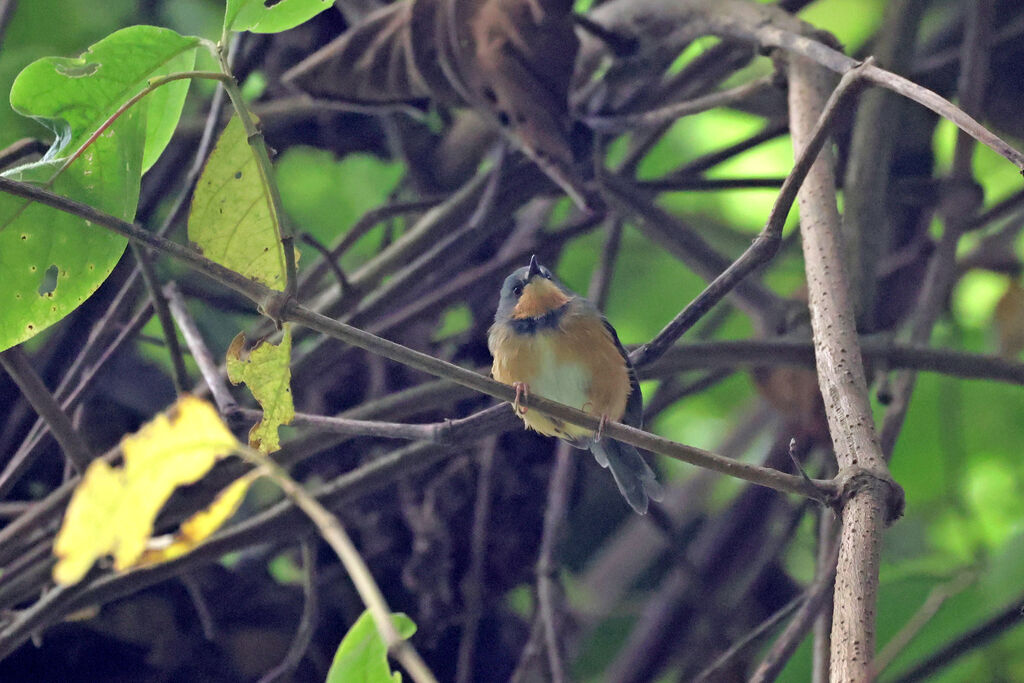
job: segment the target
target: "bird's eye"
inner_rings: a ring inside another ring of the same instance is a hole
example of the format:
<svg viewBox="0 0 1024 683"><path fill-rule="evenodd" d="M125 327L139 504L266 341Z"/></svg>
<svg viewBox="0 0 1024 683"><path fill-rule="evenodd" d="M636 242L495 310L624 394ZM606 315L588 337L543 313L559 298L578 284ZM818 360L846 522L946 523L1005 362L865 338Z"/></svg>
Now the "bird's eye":
<svg viewBox="0 0 1024 683"><path fill-rule="evenodd" d="M512 288L512 293L517 297L521 296L522 292L523 292L523 288L522 284L517 284Z"/></svg>
<svg viewBox="0 0 1024 683"><path fill-rule="evenodd" d="M552 276L551 272L545 269L542 273L543 277L551 281L552 277Z"/></svg>

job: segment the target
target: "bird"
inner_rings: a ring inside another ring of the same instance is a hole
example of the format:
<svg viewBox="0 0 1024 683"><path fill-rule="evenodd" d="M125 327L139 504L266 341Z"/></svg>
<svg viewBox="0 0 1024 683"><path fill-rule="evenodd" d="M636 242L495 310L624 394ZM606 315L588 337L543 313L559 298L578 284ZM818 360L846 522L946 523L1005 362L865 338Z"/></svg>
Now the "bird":
<svg viewBox="0 0 1024 683"><path fill-rule="evenodd" d="M614 329L593 303L571 291L555 279L549 269L539 264L534 254L528 265L515 270L504 280L494 321L488 332L488 347L493 357L492 378L517 389L513 408L528 428L548 436L555 436L580 449L589 449L601 466L610 470L621 494L636 513L645 514L650 500L661 501L662 489L654 473L634 446L601 436L606 421L619 421L638 428L642 427L642 397L636 373ZM597 431L571 424L527 407L531 392L600 417L600 425Z"/></svg>

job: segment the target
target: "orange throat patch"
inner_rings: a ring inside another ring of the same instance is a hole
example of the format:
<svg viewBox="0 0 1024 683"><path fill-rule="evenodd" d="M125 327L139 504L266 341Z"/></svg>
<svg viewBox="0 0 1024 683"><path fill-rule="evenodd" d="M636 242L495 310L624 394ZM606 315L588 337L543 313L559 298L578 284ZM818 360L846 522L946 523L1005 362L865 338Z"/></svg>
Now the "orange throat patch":
<svg viewBox="0 0 1024 683"><path fill-rule="evenodd" d="M566 304L571 299L549 280L541 278L534 278L526 285L522 294L512 313L512 319L523 319L539 317Z"/></svg>

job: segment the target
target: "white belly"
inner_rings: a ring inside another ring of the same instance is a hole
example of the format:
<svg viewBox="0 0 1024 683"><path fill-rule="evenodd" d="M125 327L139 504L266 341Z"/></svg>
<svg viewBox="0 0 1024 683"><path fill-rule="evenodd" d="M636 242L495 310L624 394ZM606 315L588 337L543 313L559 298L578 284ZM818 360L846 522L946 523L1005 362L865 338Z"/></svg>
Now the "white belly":
<svg viewBox="0 0 1024 683"><path fill-rule="evenodd" d="M589 399L591 377L586 368L580 364L558 361L551 347L552 341L547 335L538 334L536 343L540 359L538 376L530 385L530 392L582 410Z"/></svg>

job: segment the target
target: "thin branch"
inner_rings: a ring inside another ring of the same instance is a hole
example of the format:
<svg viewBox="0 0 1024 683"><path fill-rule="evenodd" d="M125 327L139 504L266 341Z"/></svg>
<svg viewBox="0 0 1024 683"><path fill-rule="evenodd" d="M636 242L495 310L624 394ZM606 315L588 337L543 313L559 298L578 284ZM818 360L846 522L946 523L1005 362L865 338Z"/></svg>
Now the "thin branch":
<svg viewBox="0 0 1024 683"><path fill-rule="evenodd" d="M122 327L117 336L104 347L102 355L83 373L81 379L75 386L61 401L61 407L63 411L71 410L83 393L100 371L128 339L134 337L150 319L153 313L152 305L148 303L138 310L131 319ZM15 454L0 473L0 497L5 496L35 459L37 446L49 431L49 424L40 418L35 424ZM63 390L70 386L70 382L62 381L54 396L60 399ZM100 322L92 330L99 331ZM80 356L72 366L79 365ZM1 538L7 528L0 532ZM90 345L92 336L86 345Z"/></svg>
<svg viewBox="0 0 1024 683"><path fill-rule="evenodd" d="M814 621L833 589L837 569L836 564L839 553L839 544L833 541L827 560L818 569L815 579L805 592L806 597L799 609L750 678L750 683L768 683L777 677L812 627Z"/></svg>
<svg viewBox="0 0 1024 683"><path fill-rule="evenodd" d="M18 0L0 0L0 45L6 36L6 32L10 22L17 8L18 4Z"/></svg>
<svg viewBox="0 0 1024 683"><path fill-rule="evenodd" d="M208 604L194 575L189 573L183 573L180 577L181 582L185 588L188 594L200 623L204 637L207 641L212 642L216 641L217 633L216 626Z"/></svg>
<svg viewBox="0 0 1024 683"><path fill-rule="evenodd" d="M301 241L314 249L321 255L322 261L327 267L334 277L338 284L343 298L351 293L351 286L347 277L336 260L331 254L331 252L312 235L306 232L301 232L300 237Z"/></svg>
<svg viewBox="0 0 1024 683"><path fill-rule="evenodd" d="M14 346L0 353L0 366L6 371L41 418L46 421L64 453L68 459L80 473L85 471L92 459L88 446L74 428L69 418L51 394L33 368L27 356L20 346Z"/></svg>
<svg viewBox="0 0 1024 683"><path fill-rule="evenodd" d="M656 378L699 369L756 367L785 365L814 366L814 346L810 340L786 338L746 340L718 340L711 342L686 343L672 347L656 362L638 367L641 378ZM890 368L932 372L967 379L981 379L1020 385L1024 385L1024 363L996 356L942 349L894 344L889 334L859 336L860 350L865 361Z"/></svg>
<svg viewBox="0 0 1024 683"><path fill-rule="evenodd" d="M911 683L930 679L937 672L948 666L962 656L985 645L993 639L1014 628L1024 620L1024 596L1019 596L1003 610L979 625L969 630L951 641L925 660L895 679L894 683Z"/></svg>
<svg viewBox="0 0 1024 683"><path fill-rule="evenodd" d="M719 275L650 342L630 355L635 365L644 365L657 359L681 336L719 301L735 288L752 272L772 258L780 247L782 230L790 210L799 190L830 133L833 122L848 100L857 91L863 69L849 71L832 93L808 136L807 146L799 152L798 160L784 182L767 220L765 227L746 251Z"/></svg>
<svg viewBox="0 0 1024 683"><path fill-rule="evenodd" d="M719 107L727 107L761 95L775 89L775 75L769 75L726 90L711 93L693 99L675 103L641 113L606 115L594 115L582 117L582 121L596 131L613 133L669 123L677 119Z"/></svg>
<svg viewBox="0 0 1024 683"><path fill-rule="evenodd" d="M649 193L640 191L631 181L616 175L608 175L601 178L602 187L623 210L640 217L639 228L647 237L673 254L705 279L713 283L731 268L735 269L734 263L714 249L695 231L651 200ZM736 304L754 318L759 320L777 314L781 306L779 297L759 283L741 279L731 284L730 291L735 290ZM771 244L771 236L766 237L758 236L763 244L759 250L777 249L778 244Z"/></svg>
<svg viewBox="0 0 1024 683"><path fill-rule="evenodd" d="M146 249L133 242L131 246L162 330L163 336L172 366L172 378L176 393L181 395L189 385L188 374L166 298L161 290L149 255Z"/></svg>
<svg viewBox="0 0 1024 683"><path fill-rule="evenodd" d="M300 280L299 294L308 293L313 285L321 278L332 263L336 263L356 242L370 232L379 223L404 214L432 208L443 200L438 197L430 197L422 199L391 203L368 211L342 235L337 243L331 247L322 260L312 266Z"/></svg>
<svg viewBox="0 0 1024 683"><path fill-rule="evenodd" d="M462 594L464 605L464 619L457 657L456 674L456 683L468 683L473 680L474 664L479 625L483 612L485 571L487 552L487 541L491 515L494 461L497 453L497 436L493 436L484 441L480 448L473 522L470 545L470 566L462 583Z"/></svg>
<svg viewBox="0 0 1024 683"><path fill-rule="evenodd" d="M221 415L229 417L237 410L237 404L226 383L195 322L188 310L184 299L174 283L169 281L164 290L169 302L170 311L193 357Z"/></svg>
<svg viewBox="0 0 1024 683"><path fill-rule="evenodd" d="M664 177L664 181L676 177L686 177L700 174L764 143L775 139L787 133L789 125L785 122L776 122L768 121L762 130L745 139L714 152L697 157L674 172Z"/></svg>
<svg viewBox="0 0 1024 683"><path fill-rule="evenodd" d="M265 307L269 304L279 311L280 320L294 322L344 342L438 377L450 379L466 387L511 403L515 397L515 389L473 372L368 333L317 313L292 300L284 300L281 294L205 258L195 251L154 235L132 224L78 202L26 184L0 177L0 191L18 195L84 218L178 259ZM683 445L619 423L608 423L603 430L606 435L649 451L742 478L780 491L808 496L817 500L828 501L837 490L835 483L816 481L816 490L808 490L801 478L771 469L742 463L696 448ZM600 422L599 418L537 395L531 397L531 408L580 426L596 430Z"/></svg>
<svg viewBox="0 0 1024 683"><path fill-rule="evenodd" d="M575 457L570 451L570 446L563 442L557 446L555 467L549 482L541 545L536 566L537 580L537 613L535 617L540 622L550 678L555 683L567 681L560 635L561 630L558 617L561 587L557 579L558 563L554 557L561 537L568 511L568 498L575 467Z"/></svg>
<svg viewBox="0 0 1024 683"><path fill-rule="evenodd" d="M784 177L751 177L707 178L702 176L673 174L667 177L648 180L635 181L636 188L650 192L674 192L679 191L702 192L713 192L725 190L741 190L781 188L785 181Z"/></svg>
<svg viewBox="0 0 1024 683"><path fill-rule="evenodd" d="M748 654L752 648L760 644L761 640L765 637L780 623L791 614L807 600L808 596L806 590L771 615L735 643L694 679L694 683L706 683L717 680L723 671L732 666Z"/></svg>
<svg viewBox="0 0 1024 683"><path fill-rule="evenodd" d="M813 625L813 631L811 673L812 683L829 683L831 665L831 628L834 610L833 593L827 593ZM819 571L829 563L830 549L835 543L839 521L831 510L821 509L817 515L817 566Z"/></svg>
<svg viewBox="0 0 1024 683"><path fill-rule="evenodd" d="M304 602L299 624L284 660L265 675L259 679L259 683L271 683L294 672L298 667L308 650L315 632L319 613L319 594L317 584L317 573L315 548L311 540L307 538L300 541L303 572L303 588Z"/></svg>
<svg viewBox="0 0 1024 683"><path fill-rule="evenodd" d="M411 643L400 636L391 618L392 612L372 574L340 521L300 485L291 478L286 471L266 455L248 448L240 449L241 456L259 468L264 469L285 494L315 525L320 535L332 548L342 562L360 597L371 614L377 630L387 646L389 654L396 658L417 683L434 683L436 679Z"/></svg>
<svg viewBox="0 0 1024 683"><path fill-rule="evenodd" d="M938 612L944 603L964 590L977 580L977 573L972 571L964 571L952 580L936 586L931 590L921 606L875 657L872 668L874 679L886 669Z"/></svg>
<svg viewBox="0 0 1024 683"><path fill-rule="evenodd" d="M957 274L956 255L961 237L970 224L969 203L962 201L946 201L945 206L945 226L942 237L929 263L910 327L910 343L917 345L927 345L933 329L944 309L948 294ZM978 112L982 106L989 70L988 38L994 16L994 6L991 0L979 0L970 6L963 49L961 77L958 86L965 108ZM881 441L884 454L891 455L903 425L916 382L916 375L905 371L892 381L892 400L886 412L881 431ZM950 177L954 188L973 186L972 154L975 142L964 132L958 134Z"/></svg>

